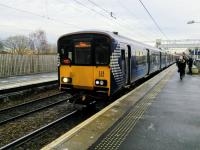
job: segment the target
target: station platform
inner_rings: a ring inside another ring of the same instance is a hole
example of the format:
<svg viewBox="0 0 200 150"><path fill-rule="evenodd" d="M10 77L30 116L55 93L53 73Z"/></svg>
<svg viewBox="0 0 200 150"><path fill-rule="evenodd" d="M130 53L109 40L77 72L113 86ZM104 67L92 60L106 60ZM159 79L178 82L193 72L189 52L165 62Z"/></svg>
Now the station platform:
<svg viewBox="0 0 200 150"><path fill-rule="evenodd" d="M52 73L44 73L29 75L16 76L5 78L0 78L0 92L4 90L10 89L13 88L17 88L23 86L27 86L29 85L42 83L47 82L58 80L57 73L58 72L54 72Z"/></svg>
<svg viewBox="0 0 200 150"><path fill-rule="evenodd" d="M96 150L110 150L114 149L125 150L187 150L199 150L200 148L200 101L199 95L200 83L200 75L186 75L181 82L175 64L166 69L151 79L116 101L85 121L43 148L43 150L81 150L85 149Z"/></svg>

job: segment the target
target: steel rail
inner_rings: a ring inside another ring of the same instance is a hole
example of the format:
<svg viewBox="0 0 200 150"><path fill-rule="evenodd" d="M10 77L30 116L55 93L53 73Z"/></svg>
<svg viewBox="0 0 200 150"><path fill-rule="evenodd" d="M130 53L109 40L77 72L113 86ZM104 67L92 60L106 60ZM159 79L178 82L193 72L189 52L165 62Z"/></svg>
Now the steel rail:
<svg viewBox="0 0 200 150"><path fill-rule="evenodd" d="M34 136L50 128L54 125L64 120L72 115L77 113L78 111L79 110L75 110L70 113L50 123L30 133L10 143L0 148L0 150L3 150L11 148L15 146L19 146L28 141L32 139L33 137L34 139Z"/></svg>
<svg viewBox="0 0 200 150"><path fill-rule="evenodd" d="M0 125L7 123L16 119L27 116L28 115L36 112L50 107L57 105L66 101L66 102L71 98L66 98L68 99L61 100L57 102L47 105L43 107L41 107L32 111L31 111L27 113L21 114L14 117L12 117L8 119L4 120L0 122Z"/></svg>
<svg viewBox="0 0 200 150"><path fill-rule="evenodd" d="M12 110L13 109L17 109L15 108L19 107L31 104L31 103L34 104L32 103L37 103L38 102L46 99L47 101L49 97L50 98L53 98L51 97L57 96L61 94L63 94L63 92L59 93L57 93L52 95L40 98L35 99L35 100L30 101L17 105L3 109L0 109L0 114L6 111Z"/></svg>

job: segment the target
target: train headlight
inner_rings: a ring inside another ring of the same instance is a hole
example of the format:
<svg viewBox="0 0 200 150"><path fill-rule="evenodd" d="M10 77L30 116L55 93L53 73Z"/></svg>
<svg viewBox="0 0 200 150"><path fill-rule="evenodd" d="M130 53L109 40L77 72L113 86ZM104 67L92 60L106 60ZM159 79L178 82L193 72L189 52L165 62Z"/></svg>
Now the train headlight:
<svg viewBox="0 0 200 150"><path fill-rule="evenodd" d="M104 85L104 81L101 80L100 83L101 87L102 86Z"/></svg>
<svg viewBox="0 0 200 150"><path fill-rule="evenodd" d="M95 85L100 86L107 86L107 81L105 80L101 80L97 79L96 81L95 79Z"/></svg>
<svg viewBox="0 0 200 150"><path fill-rule="evenodd" d="M97 85L101 84L100 83L99 80L96 80L95 83Z"/></svg>
<svg viewBox="0 0 200 150"><path fill-rule="evenodd" d="M64 83L72 83L72 78L64 77L62 79L63 84Z"/></svg>

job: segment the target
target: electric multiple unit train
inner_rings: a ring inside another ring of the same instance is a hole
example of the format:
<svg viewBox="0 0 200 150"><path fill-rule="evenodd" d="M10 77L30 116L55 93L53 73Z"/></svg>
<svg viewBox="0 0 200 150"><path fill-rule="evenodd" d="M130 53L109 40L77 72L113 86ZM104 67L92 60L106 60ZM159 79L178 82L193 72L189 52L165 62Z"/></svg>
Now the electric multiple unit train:
<svg viewBox="0 0 200 150"><path fill-rule="evenodd" d="M94 95L100 93L109 97L125 87L132 84L141 79L153 73L163 69L167 67L175 62L175 57L172 55L150 46L130 39L119 35L115 32L93 31L83 31L68 34L61 36L58 40L58 56L59 54L58 72L59 86L60 90L64 90L72 92L81 92L90 94Z"/></svg>

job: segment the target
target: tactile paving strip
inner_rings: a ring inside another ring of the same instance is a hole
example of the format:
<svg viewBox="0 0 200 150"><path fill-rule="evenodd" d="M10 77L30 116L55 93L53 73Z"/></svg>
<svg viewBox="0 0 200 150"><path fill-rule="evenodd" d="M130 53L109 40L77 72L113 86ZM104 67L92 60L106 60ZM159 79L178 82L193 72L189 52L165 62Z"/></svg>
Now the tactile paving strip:
<svg viewBox="0 0 200 150"><path fill-rule="evenodd" d="M143 115L145 112L155 99L162 89L166 84L170 77L172 76L173 72L174 71L170 71L166 76L165 79L161 80L152 90L135 105L133 109L132 109L124 116L122 120L120 120L117 124L106 136L106 137L101 140L100 143L98 143L94 149L97 150L108 150L106 149L113 150L118 149L120 145L126 138L131 131L132 131L139 119L143 117Z"/></svg>

